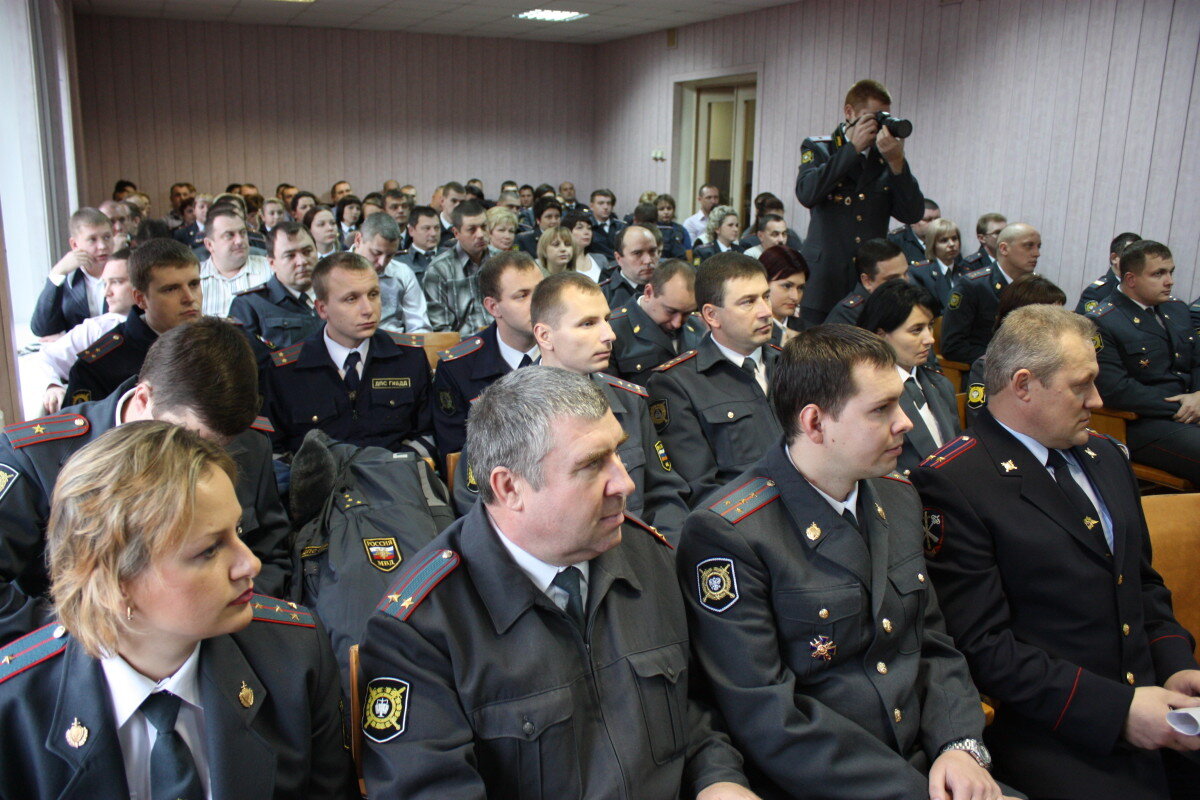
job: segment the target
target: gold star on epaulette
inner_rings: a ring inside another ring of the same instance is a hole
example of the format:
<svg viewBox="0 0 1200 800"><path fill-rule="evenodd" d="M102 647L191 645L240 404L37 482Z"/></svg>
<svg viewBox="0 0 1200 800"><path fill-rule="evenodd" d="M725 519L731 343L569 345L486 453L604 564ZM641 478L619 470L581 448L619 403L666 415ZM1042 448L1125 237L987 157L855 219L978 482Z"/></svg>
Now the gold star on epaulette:
<svg viewBox="0 0 1200 800"><path fill-rule="evenodd" d="M34 426L33 430L35 434L43 434L45 431L45 427L39 424Z"/></svg>
<svg viewBox="0 0 1200 800"><path fill-rule="evenodd" d="M0 665L7 665L11 663L13 659L11 655L6 655L0 661Z"/></svg>
<svg viewBox="0 0 1200 800"><path fill-rule="evenodd" d="M413 598L410 596L404 600L401 604L402 607L406 609L411 607L414 603Z"/></svg>
<svg viewBox="0 0 1200 800"><path fill-rule="evenodd" d="M299 621L300 618L298 613L291 613L290 615L291 619L296 620L294 621Z"/></svg>
<svg viewBox="0 0 1200 800"><path fill-rule="evenodd" d="M388 597L389 601L395 603L400 602L400 596L397 594L389 594Z"/></svg>

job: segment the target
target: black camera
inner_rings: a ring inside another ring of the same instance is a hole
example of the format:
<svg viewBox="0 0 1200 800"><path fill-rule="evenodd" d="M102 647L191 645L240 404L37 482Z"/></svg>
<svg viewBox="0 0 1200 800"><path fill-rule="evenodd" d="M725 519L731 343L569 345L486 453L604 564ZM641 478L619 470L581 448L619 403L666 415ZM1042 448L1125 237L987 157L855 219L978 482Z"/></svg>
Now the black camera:
<svg viewBox="0 0 1200 800"><path fill-rule="evenodd" d="M885 111L880 110L875 113L874 118L881 127L886 127L894 137L902 139L909 137L913 130L913 126L910 120L895 117Z"/></svg>

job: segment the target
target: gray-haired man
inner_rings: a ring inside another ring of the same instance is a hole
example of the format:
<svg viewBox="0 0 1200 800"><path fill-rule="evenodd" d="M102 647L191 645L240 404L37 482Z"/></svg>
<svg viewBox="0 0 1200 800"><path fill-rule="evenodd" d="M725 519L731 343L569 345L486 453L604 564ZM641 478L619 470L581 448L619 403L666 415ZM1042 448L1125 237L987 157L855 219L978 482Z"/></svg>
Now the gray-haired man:
<svg viewBox="0 0 1200 800"><path fill-rule="evenodd" d="M754 798L745 786L740 757L689 696L687 631L682 600L672 580L672 554L665 540L622 512L632 484L616 452L624 434L599 388L584 376L536 365L499 378L471 408L467 444L480 481L482 501L414 557L369 621L363 645L364 674L368 681L362 723L368 746L364 771L371 795L419 798L455 796L657 798Z"/></svg>
<svg viewBox="0 0 1200 800"><path fill-rule="evenodd" d="M396 333L412 333L430 330L426 299L417 277L411 267L392 258L399 248L401 232L397 223L385 212L377 212L368 216L355 236L352 250L372 264L379 278L381 297L381 316L379 328Z"/></svg>

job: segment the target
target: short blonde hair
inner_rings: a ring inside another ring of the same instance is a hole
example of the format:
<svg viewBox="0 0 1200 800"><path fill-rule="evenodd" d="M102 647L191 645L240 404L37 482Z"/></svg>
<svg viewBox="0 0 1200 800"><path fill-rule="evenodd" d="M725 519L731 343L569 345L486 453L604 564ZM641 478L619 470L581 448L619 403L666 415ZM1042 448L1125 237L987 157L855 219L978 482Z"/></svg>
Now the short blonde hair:
<svg viewBox="0 0 1200 800"><path fill-rule="evenodd" d="M564 270L556 265L550 265L547 259L549 245L557 241L572 247L572 259L567 269L573 268L574 260L579 256L579 249L570 230L560 226L556 226L542 233L539 239L537 250L539 264L545 274L554 274Z"/></svg>
<svg viewBox="0 0 1200 800"><path fill-rule="evenodd" d="M193 516L196 484L214 469L222 470L236 484L236 466L226 451L187 429L164 422L142 421L124 424L105 433L70 457L60 474L53 493L47 535L51 593L59 619L93 658L115 653L121 629L126 626L124 585L147 569L155 557L177 550Z"/></svg>
<svg viewBox="0 0 1200 800"><path fill-rule="evenodd" d="M961 232L956 223L948 219L939 218L930 222L926 229L925 240L925 248L926 258L932 262L935 258L936 245L939 240L946 237L952 233L959 235L961 246Z"/></svg>
<svg viewBox="0 0 1200 800"><path fill-rule="evenodd" d="M497 205L487 210L485 214L486 223L486 227L489 232L499 226L507 224L515 231L519 228L518 220L516 214L509 209L503 206Z"/></svg>
<svg viewBox="0 0 1200 800"><path fill-rule="evenodd" d="M706 224L706 232L711 243L715 243L717 239L716 231L724 222L727 217L732 216L739 218L736 209L728 205L719 205L712 210L709 215Z"/></svg>
<svg viewBox="0 0 1200 800"><path fill-rule="evenodd" d="M659 195L656 191L648 190L639 195L638 204L655 204Z"/></svg>

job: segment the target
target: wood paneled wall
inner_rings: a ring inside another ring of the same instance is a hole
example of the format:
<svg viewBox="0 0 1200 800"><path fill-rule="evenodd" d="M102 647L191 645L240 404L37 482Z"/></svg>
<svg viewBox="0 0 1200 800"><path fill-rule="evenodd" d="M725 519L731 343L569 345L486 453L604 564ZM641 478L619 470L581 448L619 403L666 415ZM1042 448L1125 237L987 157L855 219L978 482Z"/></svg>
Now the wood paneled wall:
<svg viewBox="0 0 1200 800"><path fill-rule="evenodd" d="M607 77L597 96L596 176L604 176L620 198L671 186L673 164L649 161L651 148L672 146L674 82L701 74L753 65L762 69L758 95L761 121L754 191L772 191L784 200L797 231L807 230L807 213L794 198L794 186L802 138L828 134L840 120L845 91L857 78L881 79L893 93L895 114L912 118L916 129L906 148L922 188L963 228L965 253L975 251L974 222L981 213L996 210L1039 227L1045 244L1039 271L1061 284L1073 304L1081 288L1106 269L1108 244L1115 234L1128 229L1168 243L1177 257L1177 295L1190 302L1200 290L1196 269L1200 238L1200 74L1197 70L1200 18L1194 0L970 0L944 5L935 0L865 0L834 4L807 1L681 28L676 48L668 49L665 33L650 34L601 46L596 63ZM694 200L679 197L683 216Z"/></svg>
<svg viewBox="0 0 1200 800"><path fill-rule="evenodd" d="M480 177L490 197L508 177L533 183L569 179L584 187L592 183L593 104L583 90L591 75L576 45L382 32L120 18L80 15L76 21L84 156L82 197L93 205L108 196L117 178L129 178L153 197L152 214L166 213L170 183L188 179L202 191L218 192L232 181L254 182L267 196L284 180L324 196L336 179L348 179L359 194L378 189L386 178L416 185L423 203L440 182Z"/></svg>
<svg viewBox="0 0 1200 800"><path fill-rule="evenodd" d="M806 1L679 28L674 49L662 32L594 46L403 34L84 17L77 20L85 156L84 197L100 200L120 176L150 188L160 211L168 184L181 177L213 190L232 180L251 180L269 193L281 179L325 193L335 178L347 177L359 192L389 176L415 183L424 197L437 182L479 176L491 195L504 177L532 183L572 179L582 192L601 184L615 190L623 214L644 189L673 190L674 84L682 79L750 66L759 69L760 127L754 190L778 193L802 234L808 218L792 194L801 140L805 135L827 135L838 121L845 89L862 76L883 80L894 94L894 112L914 120L916 131L906 147L921 185L963 229L966 253L974 251L974 220L992 209L1039 227L1045 243L1040 271L1060 284L1071 298L1105 269L1110 238L1126 229L1168 242L1176 254L1179 296L1190 301L1200 288L1195 269L1200 248L1200 216L1194 196L1200 181L1200 112L1200 14L1191 0L863 0L834 4ZM669 153L664 163L650 159L658 147ZM678 198L685 217L692 199Z"/></svg>

